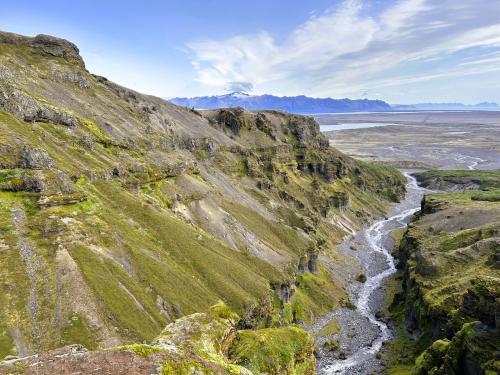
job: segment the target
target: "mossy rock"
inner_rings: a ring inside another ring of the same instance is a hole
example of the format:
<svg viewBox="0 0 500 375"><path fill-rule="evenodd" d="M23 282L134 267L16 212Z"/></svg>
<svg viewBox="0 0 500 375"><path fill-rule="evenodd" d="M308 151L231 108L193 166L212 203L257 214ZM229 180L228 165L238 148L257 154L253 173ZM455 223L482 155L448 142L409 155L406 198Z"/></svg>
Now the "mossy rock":
<svg viewBox="0 0 500 375"><path fill-rule="evenodd" d="M431 346L418 357L415 363L415 369L413 372L414 375L419 375L436 374L443 362L445 356L447 352L450 345L450 340L436 340Z"/></svg>
<svg viewBox="0 0 500 375"><path fill-rule="evenodd" d="M365 283L367 280L367 278L365 274L359 274L356 278L357 281L361 283Z"/></svg>
<svg viewBox="0 0 500 375"><path fill-rule="evenodd" d="M239 331L230 351L230 358L236 363L246 367L255 373L280 374L316 374L316 361L314 355L314 341L311 335L298 327L290 326L291 327L261 329L254 331L249 330Z"/></svg>
<svg viewBox="0 0 500 375"><path fill-rule="evenodd" d="M329 339L331 340L327 340L323 345L323 348L327 351L331 352L334 351L338 351L340 347L340 344L338 340L334 339Z"/></svg>

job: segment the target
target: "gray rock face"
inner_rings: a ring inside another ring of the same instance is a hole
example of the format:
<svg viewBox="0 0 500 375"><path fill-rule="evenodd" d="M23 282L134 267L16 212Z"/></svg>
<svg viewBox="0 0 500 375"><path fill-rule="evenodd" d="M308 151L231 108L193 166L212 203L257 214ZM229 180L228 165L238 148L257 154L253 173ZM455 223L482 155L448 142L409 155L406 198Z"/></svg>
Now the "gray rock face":
<svg viewBox="0 0 500 375"><path fill-rule="evenodd" d="M45 54L63 58L69 61L75 61L80 63L84 66L84 62L79 54L79 50L76 45L64 39L54 37L48 35L40 34L35 37L31 39L29 44L33 47L40 48Z"/></svg>
<svg viewBox="0 0 500 375"><path fill-rule="evenodd" d="M329 203L331 204L341 212L345 212L349 206L349 197L347 193L343 192L337 192L331 196L330 199Z"/></svg>
<svg viewBox="0 0 500 375"><path fill-rule="evenodd" d="M83 89L89 89L92 85L87 75L80 69L73 66L67 66L51 62L49 70L49 74L55 81L70 82L75 84L79 87Z"/></svg>
<svg viewBox="0 0 500 375"><path fill-rule="evenodd" d="M77 63L84 67L84 62L79 54L79 50L76 45L64 39L54 37L48 35L40 34L32 38L12 33L4 32L0 32L0 43L5 43L19 45L27 45L39 49L41 54L63 58L68 61Z"/></svg>
<svg viewBox="0 0 500 375"><path fill-rule="evenodd" d="M77 126L80 122L77 118L65 112L60 111L47 107L42 107L34 113L31 113L24 116L24 121L31 122L46 122L68 126L72 127Z"/></svg>
<svg viewBox="0 0 500 375"><path fill-rule="evenodd" d="M21 158L20 167L28 169L51 169L53 166L53 161L50 157L46 151L41 149L32 147L26 144L21 151Z"/></svg>
<svg viewBox="0 0 500 375"><path fill-rule="evenodd" d="M313 252L311 252L309 253L308 266L308 271L312 273L316 273L318 270L318 254Z"/></svg>
<svg viewBox="0 0 500 375"><path fill-rule="evenodd" d="M44 182L42 177L38 175L33 175L35 176L26 176L26 177L22 179L22 184L18 187L18 191L23 191L21 190L32 192L37 192L37 193L45 191L47 187L45 183ZM16 188L12 190L16 191Z"/></svg>
<svg viewBox="0 0 500 375"><path fill-rule="evenodd" d="M296 138L298 142L298 147L303 148L309 147L312 148L318 148L322 150L328 149L329 143L325 136L320 132L319 124L311 117L296 116L292 115L290 118L288 126L292 133Z"/></svg>
<svg viewBox="0 0 500 375"><path fill-rule="evenodd" d="M180 144L181 148L184 148L190 151L206 151L210 155L216 152L219 148L219 144L214 140L210 138L194 138L188 137L176 142Z"/></svg>
<svg viewBox="0 0 500 375"><path fill-rule="evenodd" d="M78 118L68 113L46 105L39 102L34 98L19 90L0 85L0 108L27 122L48 122L61 125L70 126L75 126L79 125L80 121Z"/></svg>

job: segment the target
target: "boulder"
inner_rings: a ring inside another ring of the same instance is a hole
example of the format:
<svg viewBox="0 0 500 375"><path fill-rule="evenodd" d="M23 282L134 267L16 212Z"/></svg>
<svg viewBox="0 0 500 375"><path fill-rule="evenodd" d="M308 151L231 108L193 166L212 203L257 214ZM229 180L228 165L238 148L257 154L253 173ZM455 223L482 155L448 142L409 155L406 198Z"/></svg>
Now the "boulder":
<svg viewBox="0 0 500 375"><path fill-rule="evenodd" d="M21 156L20 167L27 169L49 169L53 168L54 164L52 159L46 151L42 149L29 146L30 145L25 145L21 151Z"/></svg>

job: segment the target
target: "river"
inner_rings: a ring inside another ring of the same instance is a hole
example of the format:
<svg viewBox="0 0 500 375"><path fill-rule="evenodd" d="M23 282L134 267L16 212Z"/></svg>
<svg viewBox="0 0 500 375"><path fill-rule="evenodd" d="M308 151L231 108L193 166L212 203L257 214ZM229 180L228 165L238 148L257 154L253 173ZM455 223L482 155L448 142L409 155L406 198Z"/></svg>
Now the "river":
<svg viewBox="0 0 500 375"><path fill-rule="evenodd" d="M393 123L370 123L364 122L366 123L349 123L327 124L321 124L320 127L321 132L335 131L342 130L359 129L376 127L393 126L399 124Z"/></svg>
<svg viewBox="0 0 500 375"><path fill-rule="evenodd" d="M427 190L418 186L416 180L408 173L404 173L408 181L406 186L407 192L404 199L390 210L387 217L375 222L370 226L361 230L352 238L345 241L339 246L338 250L358 260L362 266L367 279L365 283L353 282L349 291L350 299L355 305L356 309L342 308L338 309L323 317L309 329L316 334L333 319L337 320L341 329L340 333L335 337L340 343L340 350L329 352L321 348L327 338L319 338L318 373L323 375L332 374L361 374L382 373L383 369L382 364L376 355L384 342L393 336L392 329L383 321L376 317L376 313L381 310L384 302L384 293L381 287L385 279L396 272L394 259L390 253L393 247L390 232L394 229L404 227L408 224L414 214L420 210L420 201Z"/></svg>

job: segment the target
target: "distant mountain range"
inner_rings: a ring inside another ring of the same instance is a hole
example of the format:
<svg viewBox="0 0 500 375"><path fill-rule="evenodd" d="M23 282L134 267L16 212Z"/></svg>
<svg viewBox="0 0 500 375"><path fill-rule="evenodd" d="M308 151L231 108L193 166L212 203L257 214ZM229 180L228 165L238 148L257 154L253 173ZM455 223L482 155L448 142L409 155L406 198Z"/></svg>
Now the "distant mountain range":
<svg viewBox="0 0 500 375"><path fill-rule="evenodd" d="M302 95L298 96L288 96L280 97L272 95L252 95L242 92L234 92L229 94L188 98L183 98L177 97L169 100L174 104L197 109L210 109L234 107L241 107L248 110L283 110L292 113L312 114L313 113L334 113L357 112L397 111L406 110L493 110L500 109L497 103L485 102L473 105L469 105L461 103L429 103L407 104L397 104L391 105L381 100L359 99L354 100L350 99L314 98Z"/></svg>
<svg viewBox="0 0 500 375"><path fill-rule="evenodd" d="M495 110L500 109L500 107L497 103L487 102L484 102L472 105L460 103L430 103L408 104L397 104L391 105L394 110Z"/></svg>
<svg viewBox="0 0 500 375"><path fill-rule="evenodd" d="M230 107L241 107L248 110L262 110L266 109L283 110L292 113L319 113L352 112L391 111L392 109L389 104L381 100L358 99L360 100L343 99L321 98L313 98L301 95L288 97L279 97L271 95L258 95L256 96L241 92L235 92L230 94L213 96L208 96L189 98L174 98L169 100L175 104L198 109L210 109Z"/></svg>

